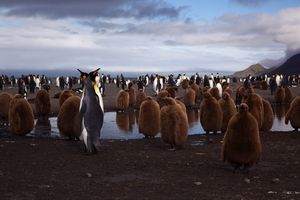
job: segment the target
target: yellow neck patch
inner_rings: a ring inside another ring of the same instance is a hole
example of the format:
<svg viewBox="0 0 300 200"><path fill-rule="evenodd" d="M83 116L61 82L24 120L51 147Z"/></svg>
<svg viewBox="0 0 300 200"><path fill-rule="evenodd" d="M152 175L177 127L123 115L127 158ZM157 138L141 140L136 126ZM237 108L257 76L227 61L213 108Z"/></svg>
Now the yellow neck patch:
<svg viewBox="0 0 300 200"><path fill-rule="evenodd" d="M94 89L95 93L99 96L101 96L101 94L98 86L96 85L98 84L94 84Z"/></svg>

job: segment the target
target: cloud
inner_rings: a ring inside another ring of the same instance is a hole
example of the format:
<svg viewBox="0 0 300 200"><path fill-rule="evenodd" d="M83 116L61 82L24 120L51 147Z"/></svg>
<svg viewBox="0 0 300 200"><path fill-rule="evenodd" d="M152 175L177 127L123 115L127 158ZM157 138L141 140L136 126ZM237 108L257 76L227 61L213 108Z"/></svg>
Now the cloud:
<svg viewBox="0 0 300 200"><path fill-rule="evenodd" d="M231 0L229 1L243 6L249 6L253 7L258 6L262 4L267 2L268 1L270 0Z"/></svg>
<svg viewBox="0 0 300 200"><path fill-rule="evenodd" d="M134 18L138 19L149 18L177 18L186 7L184 6L176 7L163 0L146 0L142 1L138 0L89 0L86 1L82 0L70 0L66 1L58 0L42 0L44 1L36 0L9 0L9 1L0 1L0 7L6 15L11 16L35 17L37 16L41 17L58 19L61 18Z"/></svg>
<svg viewBox="0 0 300 200"><path fill-rule="evenodd" d="M90 1L97 5L108 6L111 13L99 13L93 11L85 15L84 8L76 14L75 10L79 10L80 5L65 4L64 0L50 6L43 5L37 1L31 0L15 5L18 0L12 0L5 3L0 2L0 7L7 9L4 16L0 16L0 53L1 67L34 68L42 67L50 69L56 67L60 68L78 66L96 66L100 65L104 68L112 71L117 70L131 71L144 69L156 71L173 70L195 70L203 68L231 70L240 69L265 58L277 59L285 55L289 56L299 51L300 47L300 8L286 9L274 14L225 14L209 21L185 20L149 20L144 18L161 17L176 17L177 15L168 15L159 14L158 9L163 7L172 8L181 12L179 7L174 7L166 3L154 5L154 1L146 0L144 5L138 5L140 1L134 0ZM43 9L27 14L29 8L39 6L49 10L44 12ZM142 12L140 6L151 5L147 10L153 10L150 12ZM58 9L68 5L68 10L64 13ZM18 14L12 14L17 10L23 8L22 12ZM125 12L113 14L118 8ZM94 9L105 10L103 7ZM44 1L49 4L54 1ZM133 12L136 8L140 12Z"/></svg>

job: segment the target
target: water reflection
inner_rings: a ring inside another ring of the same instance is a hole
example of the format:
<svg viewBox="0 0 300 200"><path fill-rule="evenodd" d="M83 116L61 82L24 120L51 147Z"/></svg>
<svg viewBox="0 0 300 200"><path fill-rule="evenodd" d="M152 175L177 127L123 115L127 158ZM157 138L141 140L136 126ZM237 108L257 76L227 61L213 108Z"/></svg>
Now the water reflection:
<svg viewBox="0 0 300 200"><path fill-rule="evenodd" d="M186 110L189 124L190 127L192 127L196 124L198 123L199 119L199 114L198 110L194 110L195 109L191 110L187 110L187 112Z"/></svg>
<svg viewBox="0 0 300 200"><path fill-rule="evenodd" d="M144 136L138 132L138 123L139 111L128 111L126 112L109 112L105 113L103 126L101 131L100 138L105 139L135 139L144 138ZM49 118L49 120L44 122L37 120L35 129L32 131L31 135L36 136L42 136L59 137L59 131L57 127L57 118ZM275 116L273 126L271 131L292 131L293 129L290 124L286 125L284 122L285 118L285 114L288 108L285 104L284 106L272 106ZM199 121L199 110L187 110L187 114L189 123L189 135L197 134L201 134L205 133Z"/></svg>
<svg viewBox="0 0 300 200"><path fill-rule="evenodd" d="M129 116L128 112L116 112L116 124L119 130L124 131L126 133L132 131L132 128L130 123Z"/></svg>
<svg viewBox="0 0 300 200"><path fill-rule="evenodd" d="M49 119L38 119L35 124L34 133L37 135L43 135L48 136L46 135L50 136L51 132L51 124Z"/></svg>
<svg viewBox="0 0 300 200"><path fill-rule="evenodd" d="M46 119L40 120L42 119L35 120L35 126L33 130L28 134L31 136L37 136L44 137L42 136L49 137L60 137L59 132L57 125L57 118L51 117L53 118Z"/></svg>
<svg viewBox="0 0 300 200"><path fill-rule="evenodd" d="M277 119L281 121L284 117L285 119L285 115L288 110L289 106L289 104L287 105L274 105L272 106L274 114L275 114L275 118L279 118Z"/></svg>
<svg viewBox="0 0 300 200"><path fill-rule="evenodd" d="M285 105L272 105L272 108L275 116L274 118L273 125L271 129L271 131L292 131L295 129L290 125L290 121L288 124L285 124L285 116L289 108L289 104Z"/></svg>

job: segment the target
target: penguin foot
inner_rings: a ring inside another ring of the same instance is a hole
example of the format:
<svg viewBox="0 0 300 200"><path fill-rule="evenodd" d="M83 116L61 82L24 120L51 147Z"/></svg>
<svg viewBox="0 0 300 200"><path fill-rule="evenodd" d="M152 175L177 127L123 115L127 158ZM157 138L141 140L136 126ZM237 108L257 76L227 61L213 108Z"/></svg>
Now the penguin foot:
<svg viewBox="0 0 300 200"><path fill-rule="evenodd" d="M171 151L175 151L176 149L174 145L172 144L171 143L171 148L167 150Z"/></svg>
<svg viewBox="0 0 300 200"><path fill-rule="evenodd" d="M167 150L169 151L176 151L176 148L174 147L172 147Z"/></svg>

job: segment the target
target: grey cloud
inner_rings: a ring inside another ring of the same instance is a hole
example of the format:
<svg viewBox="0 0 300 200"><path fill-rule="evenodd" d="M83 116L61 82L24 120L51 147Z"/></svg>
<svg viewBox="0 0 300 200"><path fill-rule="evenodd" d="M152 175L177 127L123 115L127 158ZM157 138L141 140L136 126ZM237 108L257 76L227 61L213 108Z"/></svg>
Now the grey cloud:
<svg viewBox="0 0 300 200"><path fill-rule="evenodd" d="M258 6L262 4L267 2L268 1L270 0L231 0L229 1L243 6L253 6L251 7L255 6Z"/></svg>
<svg viewBox="0 0 300 200"><path fill-rule="evenodd" d="M285 51L285 55L282 57L278 59L265 59L259 62L262 64L268 67L277 67L284 63L286 60L295 55L300 53L300 48L298 49L291 49L289 48Z"/></svg>
<svg viewBox="0 0 300 200"><path fill-rule="evenodd" d="M44 1L36 0L12 0L8 1L0 1L0 8L6 10L6 15L29 17L39 16L47 18L55 18L55 19L68 17L77 18L134 18L138 19L145 18L155 18L159 17L168 18L177 18L186 7L176 7L164 1L158 0L146 0L142 1L138 0L111 0L107 1L101 0L70 0L66 1L58 0L42 0Z"/></svg>

